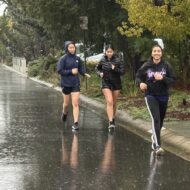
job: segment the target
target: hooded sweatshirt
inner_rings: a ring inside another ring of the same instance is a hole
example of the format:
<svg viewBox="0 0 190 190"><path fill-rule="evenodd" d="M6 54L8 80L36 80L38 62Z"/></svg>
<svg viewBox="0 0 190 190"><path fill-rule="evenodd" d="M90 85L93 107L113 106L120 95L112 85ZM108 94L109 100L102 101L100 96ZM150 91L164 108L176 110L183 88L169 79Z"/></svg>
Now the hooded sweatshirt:
<svg viewBox="0 0 190 190"><path fill-rule="evenodd" d="M162 60L161 61L159 64L154 64L152 60L149 60L141 66L141 68L137 71L136 76L136 81L138 85L142 82L147 84L147 90L145 91L145 95L160 96L168 96L168 92L169 86L173 84L175 81L175 77L171 67L170 64ZM163 80L155 80L154 75L157 72L163 75Z"/></svg>
<svg viewBox="0 0 190 190"><path fill-rule="evenodd" d="M85 73L83 64L82 63L80 58L74 54L69 53L68 50L68 45L70 44L74 44L73 42L69 41L65 43L65 50L66 54L59 59L59 61L57 65L57 71L61 76L61 87L73 87L80 86L79 74L81 74L83 77ZM73 68L78 68L78 73L80 73L75 75L73 74L72 73L72 69L75 69Z"/></svg>

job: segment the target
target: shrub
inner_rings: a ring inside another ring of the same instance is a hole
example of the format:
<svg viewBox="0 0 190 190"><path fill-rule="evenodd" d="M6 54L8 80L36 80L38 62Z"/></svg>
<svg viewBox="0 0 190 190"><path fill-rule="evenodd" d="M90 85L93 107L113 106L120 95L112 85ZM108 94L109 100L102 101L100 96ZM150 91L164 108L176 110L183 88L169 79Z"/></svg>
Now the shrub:
<svg viewBox="0 0 190 190"><path fill-rule="evenodd" d="M40 58L29 62L28 65L28 74L30 77L34 77L39 76L40 73L43 67L43 65L44 63L42 58Z"/></svg>
<svg viewBox="0 0 190 190"><path fill-rule="evenodd" d="M51 74L55 72L56 68L57 58L56 58L52 56L47 56L49 57L41 57L37 59L30 62L29 61L29 66L28 75L32 77L40 76L42 78L48 78Z"/></svg>

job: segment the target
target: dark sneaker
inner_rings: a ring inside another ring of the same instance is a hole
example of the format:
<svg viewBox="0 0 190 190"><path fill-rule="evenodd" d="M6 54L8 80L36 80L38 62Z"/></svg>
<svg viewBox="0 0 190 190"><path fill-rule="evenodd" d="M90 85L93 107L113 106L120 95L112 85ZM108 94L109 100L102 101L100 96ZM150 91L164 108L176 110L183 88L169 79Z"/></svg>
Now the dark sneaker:
<svg viewBox="0 0 190 190"><path fill-rule="evenodd" d="M155 154L159 156L164 154L164 150L160 147L158 147L157 149L156 147Z"/></svg>
<svg viewBox="0 0 190 190"><path fill-rule="evenodd" d="M79 130L79 126L78 123L74 123L72 127L72 130Z"/></svg>
<svg viewBox="0 0 190 190"><path fill-rule="evenodd" d="M113 122L109 122L108 130L109 129L114 129L115 128L115 124Z"/></svg>
<svg viewBox="0 0 190 190"><path fill-rule="evenodd" d="M116 128L115 120L113 117L112 123Z"/></svg>
<svg viewBox="0 0 190 190"><path fill-rule="evenodd" d="M152 150L156 150L156 146L153 135L151 136L152 144L151 148L152 146Z"/></svg>
<svg viewBox="0 0 190 190"><path fill-rule="evenodd" d="M67 114L62 113L61 118L62 121L65 122L67 118Z"/></svg>

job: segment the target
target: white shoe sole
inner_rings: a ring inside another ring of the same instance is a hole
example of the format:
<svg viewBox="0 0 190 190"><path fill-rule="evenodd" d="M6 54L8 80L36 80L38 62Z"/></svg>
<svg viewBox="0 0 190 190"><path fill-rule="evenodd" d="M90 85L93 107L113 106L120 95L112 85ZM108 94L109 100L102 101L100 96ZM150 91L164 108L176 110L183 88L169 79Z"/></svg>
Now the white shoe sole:
<svg viewBox="0 0 190 190"><path fill-rule="evenodd" d="M159 156L163 155L164 154L164 150L161 148L159 148L156 152L155 150L155 154Z"/></svg>
<svg viewBox="0 0 190 190"><path fill-rule="evenodd" d="M72 130L79 130L79 127L76 128L72 126Z"/></svg>

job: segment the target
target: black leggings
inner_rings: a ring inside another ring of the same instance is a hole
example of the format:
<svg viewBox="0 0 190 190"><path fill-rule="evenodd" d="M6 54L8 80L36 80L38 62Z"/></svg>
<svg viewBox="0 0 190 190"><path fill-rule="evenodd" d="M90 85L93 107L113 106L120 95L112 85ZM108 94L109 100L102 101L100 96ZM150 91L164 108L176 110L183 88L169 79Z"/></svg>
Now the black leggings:
<svg viewBox="0 0 190 190"><path fill-rule="evenodd" d="M158 97L152 96L146 96L145 99L146 104L150 114L152 121L152 133L155 143L156 147L159 147L161 145L160 132L163 125L164 117L165 119L166 109L167 111L168 98L165 99L167 100L162 101L157 98Z"/></svg>

